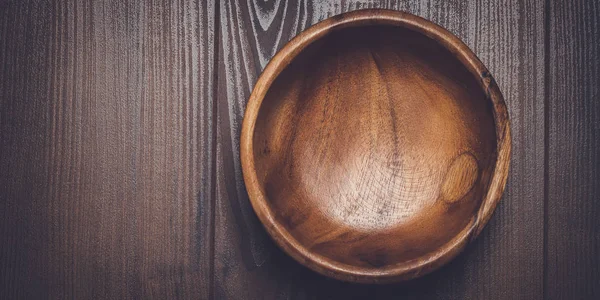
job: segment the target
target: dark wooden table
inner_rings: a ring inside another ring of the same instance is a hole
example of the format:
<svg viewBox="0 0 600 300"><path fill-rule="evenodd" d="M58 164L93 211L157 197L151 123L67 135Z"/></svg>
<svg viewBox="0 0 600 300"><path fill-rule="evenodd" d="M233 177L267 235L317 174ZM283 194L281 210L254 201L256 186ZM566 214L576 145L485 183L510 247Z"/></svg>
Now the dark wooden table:
<svg viewBox="0 0 600 300"><path fill-rule="evenodd" d="M88 1L0 0L0 299L164 298L168 299L600 299L600 4L597 0L365 1L178 1ZM329 16L365 7L381 7L409 11L444 26L465 41L491 70L507 100L513 133L513 154L509 181L502 201L480 238L450 264L429 276L402 285L380 286L354 285L327 279L304 269L272 244L250 207L242 179L239 158L239 130L246 100L259 74L274 53L301 30Z"/></svg>

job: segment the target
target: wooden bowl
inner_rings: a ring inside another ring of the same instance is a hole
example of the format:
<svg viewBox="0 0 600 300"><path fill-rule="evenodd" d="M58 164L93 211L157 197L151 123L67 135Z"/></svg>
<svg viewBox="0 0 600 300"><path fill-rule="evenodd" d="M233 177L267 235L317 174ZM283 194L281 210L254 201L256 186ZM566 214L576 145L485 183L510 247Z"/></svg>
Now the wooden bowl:
<svg viewBox="0 0 600 300"><path fill-rule="evenodd" d="M426 20L407 13L384 10L362 10L332 17L308 29L289 42L270 62L260 77L248 101L241 134L241 159L246 186L253 208L266 229L280 247L299 262L322 274L346 281L376 283L385 283L411 279L432 271L452 259L478 234L489 219L502 194L506 182L511 148L508 115L502 95L487 69L459 39L444 29Z"/></svg>

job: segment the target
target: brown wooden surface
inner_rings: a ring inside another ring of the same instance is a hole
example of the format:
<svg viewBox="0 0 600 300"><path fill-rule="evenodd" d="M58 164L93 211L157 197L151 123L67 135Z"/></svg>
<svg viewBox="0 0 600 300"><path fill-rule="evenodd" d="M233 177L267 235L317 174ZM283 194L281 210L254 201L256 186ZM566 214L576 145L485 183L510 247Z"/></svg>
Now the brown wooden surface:
<svg viewBox="0 0 600 300"><path fill-rule="evenodd" d="M543 156L544 142L543 95L544 87L543 50L544 28L544 3L531 1L526 3L512 2L512 6L494 2L483 4L441 1L432 3L413 1L364 5L349 3L325 5L310 3L299 5L299 9L285 9L285 5L271 11L271 15L263 16L263 23L274 20L268 30L261 30L260 20L254 11L254 1L249 5L241 1L227 1L221 5L221 38L225 61L219 68L224 70L219 75L219 108L233 110L237 119L229 129L238 136L243 106L238 102L246 100L257 77L267 61L263 56L271 55L287 41L298 31L326 17L350 10L366 7L381 7L405 10L429 19L449 29L471 47L493 74L504 94L510 112L513 131L513 159L506 193L490 223L471 247L451 265L425 279L406 287L388 287L377 292L392 298L399 294L452 299L461 298L484 299L515 297L529 299L542 296L543 274ZM292 279L267 280L259 273L266 269L280 269L263 262L260 268L254 262L223 260L228 265L235 265L239 271L240 280L225 282L230 297L239 293L261 292L274 285L289 294L296 294L295 290L301 291L300 297L314 298L325 291L325 298L339 296L369 295L374 288L334 283L327 280L301 277L290 275ZM245 240L234 241L234 236L215 240L224 244L225 249L239 249L241 255L245 248L228 246ZM228 180L241 183L241 173L233 173ZM235 20L230 16L241 14L242 21ZM243 203L247 202L245 194L241 193ZM220 269L217 254L217 275ZM514 12L514 7L519 7L520 13ZM216 221L217 228L225 226ZM225 102L230 103L228 107L222 108ZM276 260L270 264L282 265ZM244 267L253 269L244 272Z"/></svg>
<svg viewBox="0 0 600 300"><path fill-rule="evenodd" d="M600 3L596 1L557 1L551 4L548 14L548 38L546 42L549 48L547 79L548 98L547 119L547 179L546 186L548 197L546 207L546 294L548 299L600 299L600 202Z"/></svg>
<svg viewBox="0 0 600 300"><path fill-rule="evenodd" d="M0 298L58 298L342 299L363 298L398 299L594 299L600 298L599 153L599 3L593 0L373 1L83 1L0 1ZM365 7L385 7L409 11L446 27L469 45L494 75L509 107L513 137L513 153L507 191L491 220L475 243L446 267L426 277L404 285L378 286L352 285L329 280L303 268L273 245L250 208L241 177L238 137L245 102L258 75L275 51L297 33L327 16Z"/></svg>
<svg viewBox="0 0 600 300"><path fill-rule="evenodd" d="M168 299L178 297L208 298L211 284L212 198L214 156L213 133L214 7L204 2L159 2L148 5L141 1L1 1L0 76L1 109L0 196L0 265L2 298L13 299L46 297L58 299L113 298L131 297Z"/></svg>

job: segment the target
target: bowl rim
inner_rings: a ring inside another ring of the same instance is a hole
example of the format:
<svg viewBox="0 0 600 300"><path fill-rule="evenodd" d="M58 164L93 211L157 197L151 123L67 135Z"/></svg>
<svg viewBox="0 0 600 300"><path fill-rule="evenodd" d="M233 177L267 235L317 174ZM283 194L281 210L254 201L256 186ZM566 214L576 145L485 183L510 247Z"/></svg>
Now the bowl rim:
<svg viewBox="0 0 600 300"><path fill-rule="evenodd" d="M502 94L489 71L470 49L457 37L445 29L425 19L406 12L383 9L367 9L344 13L326 19L310 27L292 39L271 59L258 79L248 100L242 124L240 142L240 153L243 176L251 204L260 221L279 247L300 263L321 274L344 281L364 283L390 283L412 279L429 273L447 263L461 252L467 244L477 236L489 220L503 193L507 180L511 149L511 136L508 113ZM265 191L258 183L255 166L253 146L253 140L256 121L263 100L271 85L283 70L309 45L334 31L344 28L366 26L370 25L389 25L407 28L425 35L432 39L451 52L474 76L487 97L485 101L491 101L496 132L496 162L488 188L479 208L464 229L444 245L433 251L415 259L379 269L371 269L344 264L312 252L295 239L277 220L266 199Z"/></svg>

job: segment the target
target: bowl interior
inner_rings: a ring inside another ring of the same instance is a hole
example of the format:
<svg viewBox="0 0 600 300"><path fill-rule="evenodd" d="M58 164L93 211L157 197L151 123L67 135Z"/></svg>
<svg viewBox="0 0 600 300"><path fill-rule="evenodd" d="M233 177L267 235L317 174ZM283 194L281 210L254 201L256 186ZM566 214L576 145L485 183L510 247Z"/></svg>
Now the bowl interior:
<svg viewBox="0 0 600 300"><path fill-rule="evenodd" d="M270 87L259 109L253 136L253 151L257 181L264 191L265 199L278 224L309 252L341 266L350 266L368 271L390 268L425 256L446 244L472 223L489 185L496 161L496 138L492 105L476 79L454 55L431 38L406 28L386 25L371 25L337 30L314 42L305 49L279 74Z"/></svg>

